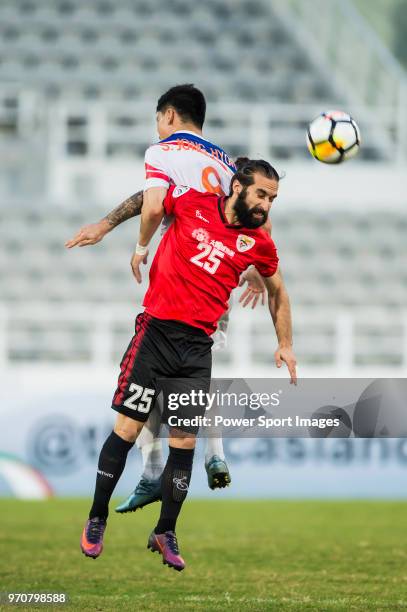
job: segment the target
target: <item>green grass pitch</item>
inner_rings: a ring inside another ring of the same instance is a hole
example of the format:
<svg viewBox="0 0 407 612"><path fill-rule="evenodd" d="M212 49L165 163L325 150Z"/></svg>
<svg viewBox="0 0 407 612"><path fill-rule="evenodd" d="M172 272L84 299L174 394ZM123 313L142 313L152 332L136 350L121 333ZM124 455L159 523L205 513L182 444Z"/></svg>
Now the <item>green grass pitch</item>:
<svg viewBox="0 0 407 612"><path fill-rule="evenodd" d="M79 550L79 539L90 501L57 499L46 502L27 502L0 499L0 559L1 592L66 592L71 600L69 604L51 609L98 610L182 611L311 610L390 610L407 609L407 502L331 501L210 501L188 500L184 507L178 531L181 549L188 566L181 574L162 565L160 557L146 549L147 537L156 520L159 508L156 504L130 515L119 516L112 512L106 533L104 554L97 560L85 558ZM50 609L46 606L20 606L19 609Z"/></svg>

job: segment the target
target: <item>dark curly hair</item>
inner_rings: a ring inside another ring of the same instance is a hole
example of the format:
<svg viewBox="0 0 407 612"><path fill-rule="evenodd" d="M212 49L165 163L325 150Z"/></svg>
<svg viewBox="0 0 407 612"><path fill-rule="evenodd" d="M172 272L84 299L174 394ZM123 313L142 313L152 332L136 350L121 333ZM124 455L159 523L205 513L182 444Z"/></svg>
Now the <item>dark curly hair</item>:
<svg viewBox="0 0 407 612"><path fill-rule="evenodd" d="M253 160L246 157L240 157L236 159L235 163L237 170L231 179L230 196L233 195L233 184L237 179L246 188L254 183L254 174L257 172L268 178L278 181L280 180L280 176L274 167L265 160Z"/></svg>

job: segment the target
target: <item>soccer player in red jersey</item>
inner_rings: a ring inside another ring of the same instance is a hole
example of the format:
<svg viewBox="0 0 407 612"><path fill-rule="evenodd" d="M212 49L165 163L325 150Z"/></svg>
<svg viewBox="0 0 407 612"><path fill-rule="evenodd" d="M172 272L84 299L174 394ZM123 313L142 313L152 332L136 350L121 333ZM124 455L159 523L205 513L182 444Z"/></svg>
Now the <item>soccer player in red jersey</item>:
<svg viewBox="0 0 407 612"><path fill-rule="evenodd" d="M242 271L253 263L262 276L269 294L269 305L279 344L275 360L287 362L292 382L296 384L296 364L293 350L290 311L275 300L274 287L271 278L278 269L278 258L276 248L270 236L261 229L267 219L270 207L278 192L279 177L274 168L264 160L246 160L232 178L229 198L196 191L188 187L172 186L167 193L161 212L174 215L175 220L160 243L150 271L150 285L144 300L145 311L137 316L136 331L122 360L118 384L111 407L119 413L113 431L104 443L99 459L94 500L81 538L81 548L85 555L96 558L102 551L110 498L125 466L127 455L154 406L154 401L161 388L161 379L183 379L182 392L208 392L211 373L211 335L226 308L231 291L237 286ZM202 417L206 406L180 408L177 412L179 426L169 430L169 453L162 479L162 502L159 520L148 541L148 547L163 556L163 562L181 571L186 565L179 552L175 531L177 519L188 492L191 475L197 428L182 425L182 420L192 416ZM144 216L142 230L146 236L157 227L157 211Z"/></svg>
<svg viewBox="0 0 407 612"><path fill-rule="evenodd" d="M203 93L191 84L173 86L159 98L157 105L157 129L160 140L147 149L145 155L146 178L144 192L147 206L162 208L162 203L170 184L189 186L201 192L212 192L221 195L229 193L230 181L237 167L224 150L204 137L202 132L205 118L206 102ZM161 477L164 467L164 458L161 440L159 436L161 422L158 409L151 416L136 442L142 453L143 471L140 480L128 498L116 508L117 512L133 511L159 499L161 495ZM141 192L129 198L98 223L82 228L74 238L66 243L68 247L83 246L96 243L109 231L118 224L136 214L140 214L143 196ZM228 486L232 480L225 456L221 436L211 436L206 439L205 462L209 488L213 489ZM241 285L247 280L247 287L239 299L244 307L251 303L253 309L260 298L264 304L265 288L259 275L252 266L242 274ZM219 350L226 345L226 332L228 317L227 312L219 322L214 337L213 350ZM281 298L287 296L281 276L278 271L273 278L274 285L279 287ZM162 234L169 224L168 217L162 225ZM137 255L132 258L138 271Z"/></svg>

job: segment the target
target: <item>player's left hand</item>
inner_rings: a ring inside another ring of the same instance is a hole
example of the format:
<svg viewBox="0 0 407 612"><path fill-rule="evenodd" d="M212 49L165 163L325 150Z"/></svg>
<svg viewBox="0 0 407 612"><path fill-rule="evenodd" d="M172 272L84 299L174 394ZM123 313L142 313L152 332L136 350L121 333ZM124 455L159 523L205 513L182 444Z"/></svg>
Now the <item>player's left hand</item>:
<svg viewBox="0 0 407 612"><path fill-rule="evenodd" d="M133 255L131 261L131 266L133 274L138 283L141 284L142 280L142 278L140 268L141 263L147 264L148 250L145 255L139 255L135 253Z"/></svg>
<svg viewBox="0 0 407 612"><path fill-rule="evenodd" d="M291 378L290 383L296 385L297 383L296 360L295 355L291 347L279 347L275 352L274 357L277 368L281 368L283 362L285 362L289 371L290 377Z"/></svg>
<svg viewBox="0 0 407 612"><path fill-rule="evenodd" d="M245 271L241 276L239 286L243 286L246 281L247 283L247 287L238 300L244 308L251 303L251 308L254 309L261 298L261 304L265 305L265 299L266 291L264 283L260 275L254 267L252 267Z"/></svg>

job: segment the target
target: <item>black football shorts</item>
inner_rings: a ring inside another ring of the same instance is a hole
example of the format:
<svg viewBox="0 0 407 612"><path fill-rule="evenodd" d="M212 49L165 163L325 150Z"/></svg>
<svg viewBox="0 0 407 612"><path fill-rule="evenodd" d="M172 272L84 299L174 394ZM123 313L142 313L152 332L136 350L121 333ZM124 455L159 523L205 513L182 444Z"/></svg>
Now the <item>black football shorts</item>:
<svg viewBox="0 0 407 612"><path fill-rule="evenodd" d="M166 406L166 397L174 397L180 394L209 393L212 359L211 349L213 341L203 330L178 321L158 319L144 312L137 315L134 335L121 361L118 383L111 407L116 411L138 421L146 422L158 396L163 390L163 414L168 416L170 414ZM189 405L184 402L175 411L180 423L195 416L202 417L205 412L205 405ZM180 429L197 434L198 427L180 427Z"/></svg>

